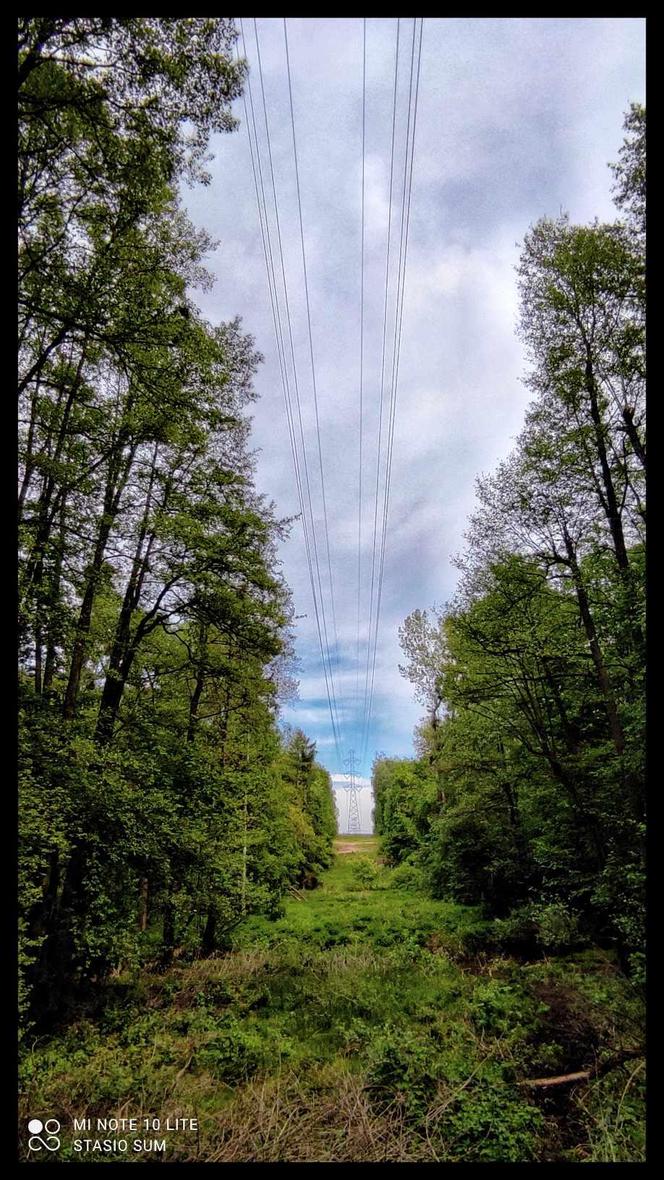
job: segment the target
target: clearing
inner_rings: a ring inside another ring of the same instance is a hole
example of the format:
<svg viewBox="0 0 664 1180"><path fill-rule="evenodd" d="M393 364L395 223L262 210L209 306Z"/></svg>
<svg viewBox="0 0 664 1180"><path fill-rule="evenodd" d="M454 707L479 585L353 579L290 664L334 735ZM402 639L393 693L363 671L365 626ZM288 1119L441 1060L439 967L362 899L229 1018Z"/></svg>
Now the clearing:
<svg viewBox="0 0 664 1180"><path fill-rule="evenodd" d="M641 1033L641 1002L605 951L595 951L525 962L481 949L488 926L476 909L427 898L407 866L392 870L378 863L378 841L370 836L337 840L337 857L318 888L287 900L281 919L251 918L236 934L232 953L176 965L163 974L145 972L109 981L101 1009L33 1048L24 1059L22 1110L27 1118L45 1111L63 1124L60 1160L203 1162L485 1162L638 1160L643 1158L643 1060L633 1054ZM154 1146L135 1153L131 1134L125 1154L86 1155L76 1150L72 1119L115 1117L157 1119L177 1130L144 1135ZM591 1080L537 1090L527 1080L568 1074L588 1070ZM623 1049L631 1058L603 1072L597 1067ZM197 1131L177 1119L198 1121Z"/></svg>
<svg viewBox="0 0 664 1180"><path fill-rule="evenodd" d="M334 848L335 854L340 855L356 852L361 852L365 854L370 854L376 852L378 845L378 838L370 836L354 836L350 837L340 837L334 840Z"/></svg>

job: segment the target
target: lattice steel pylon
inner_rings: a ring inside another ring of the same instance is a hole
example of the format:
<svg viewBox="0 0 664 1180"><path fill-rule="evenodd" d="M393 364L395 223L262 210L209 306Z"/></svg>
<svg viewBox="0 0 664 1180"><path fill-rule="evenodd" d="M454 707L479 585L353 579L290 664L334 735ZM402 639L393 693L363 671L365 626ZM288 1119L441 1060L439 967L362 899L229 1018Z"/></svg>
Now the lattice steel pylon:
<svg viewBox="0 0 664 1180"><path fill-rule="evenodd" d="M355 756L352 749L345 763L348 768L345 776L349 781L348 785L345 789L348 794L348 834L359 834L361 831L361 824L358 792L362 789L358 786L355 775Z"/></svg>

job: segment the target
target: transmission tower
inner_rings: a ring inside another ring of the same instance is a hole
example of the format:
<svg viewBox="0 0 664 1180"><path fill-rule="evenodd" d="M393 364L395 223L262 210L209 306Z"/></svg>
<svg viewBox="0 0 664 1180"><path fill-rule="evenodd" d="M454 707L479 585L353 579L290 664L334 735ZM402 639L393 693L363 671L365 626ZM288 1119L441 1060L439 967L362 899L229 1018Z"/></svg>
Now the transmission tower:
<svg viewBox="0 0 664 1180"><path fill-rule="evenodd" d="M363 788L357 783L355 771L355 755L352 749L345 762L347 769L345 776L348 781L348 785L345 789L348 795L348 834L359 834L361 831L361 826L359 802L359 791Z"/></svg>

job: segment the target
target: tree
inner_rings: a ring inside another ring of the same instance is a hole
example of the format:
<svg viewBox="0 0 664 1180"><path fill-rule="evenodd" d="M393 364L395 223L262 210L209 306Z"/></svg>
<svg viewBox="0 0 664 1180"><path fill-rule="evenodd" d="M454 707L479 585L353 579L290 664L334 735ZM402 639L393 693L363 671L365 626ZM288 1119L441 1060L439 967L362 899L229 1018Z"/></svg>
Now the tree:
<svg viewBox="0 0 664 1180"><path fill-rule="evenodd" d="M619 162L610 166L615 178L614 195L615 204L627 214L628 223L638 237L641 251L645 244L646 212L646 112L644 107L637 103L632 103L623 124L626 135L621 148Z"/></svg>
<svg viewBox="0 0 664 1180"><path fill-rule="evenodd" d="M644 111L633 106L625 124L629 134L616 169L618 205L627 212L628 222L573 227L566 216L539 221L526 235L518 271L521 300L520 331L531 364L526 380L534 395L514 451L491 476L477 481L478 505L470 520L457 595L431 624L423 610L411 614L399 632L407 662L400 670L412 681L428 715L418 730L419 751L442 785L422 831L407 826L409 791L382 789L376 812L387 849L407 847L426 871L434 894L482 904L495 916L561 906L569 910L571 928L616 945L624 964L637 965L643 942L644 822L644 644L645 398L643 222Z"/></svg>
<svg viewBox="0 0 664 1180"><path fill-rule="evenodd" d="M329 776L315 761L315 746L300 734L297 756L282 749L278 727L279 701L294 690L291 596L279 570L276 546L290 526L255 489L248 409L256 398L252 382L261 358L238 320L212 326L198 313L190 292L211 280L202 263L212 244L182 213L176 191L181 180L202 180L208 135L236 126L229 106L241 87L246 65L231 58L237 33L230 18L19 18L20 442L20 588L22 1000L27 1017L47 1025L114 969L168 961L174 953L206 954L228 945L234 927L253 912L277 913L283 892L329 862L335 825Z"/></svg>

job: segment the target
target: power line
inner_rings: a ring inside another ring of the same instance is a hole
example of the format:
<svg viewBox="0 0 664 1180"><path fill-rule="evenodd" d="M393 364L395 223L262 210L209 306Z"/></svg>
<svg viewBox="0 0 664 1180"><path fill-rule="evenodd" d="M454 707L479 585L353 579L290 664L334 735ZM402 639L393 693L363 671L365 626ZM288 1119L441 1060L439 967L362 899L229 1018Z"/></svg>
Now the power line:
<svg viewBox="0 0 664 1180"><path fill-rule="evenodd" d="M392 114L390 172L389 185L384 307L383 314L381 357L381 379L379 405L379 422L376 467L376 476L372 546L369 626L368 632L363 713L363 734L366 729L370 660L376 565L376 547L378 531L378 516L384 389L389 287L393 188L396 135L396 123L400 34L400 18L397 18L397 30L395 54ZM360 755L364 759L364 749Z"/></svg>
<svg viewBox="0 0 664 1180"><path fill-rule="evenodd" d="M382 526L381 546L370 688L365 727L365 739L363 745L363 758L368 744L373 705L378 633L381 607L392 469L395 421L403 322L403 313L413 171L423 29L423 18L420 19L414 90L413 81L417 27L417 18L414 18L409 87L409 98L401 215L399 260L395 306L395 323L393 347L391 389Z"/></svg>
<svg viewBox="0 0 664 1180"><path fill-rule="evenodd" d="M302 442L302 453L305 482L304 486L298 455L278 292L267 205L260 156L260 151L250 79L247 78L247 88L251 118L250 122L244 93L243 100L268 282L269 291L294 469L302 522L315 617L333 734L338 757L341 759L340 738L336 703L331 675L331 668L324 616L321 623L321 617L324 607L315 538L315 528L302 424L292 331L280 231L278 229L278 240L286 304L286 316L288 323L297 406ZM275 207L275 217L278 226L278 207L269 140L269 127L265 111ZM305 503L305 486L311 520L312 538L310 540ZM314 577L314 565L316 565L321 601L319 608ZM246 46L242 21L240 17L243 46L246 58ZM255 147L250 133L253 125Z"/></svg>
<svg viewBox="0 0 664 1180"><path fill-rule="evenodd" d="M312 544L320 604L320 614L326 655L331 701L336 719L336 731L340 733L339 717L333 677L319 559L308 465L306 455L306 448L292 326L279 214L279 207L276 189L272 150L257 23L254 17L254 26L265 127L277 233L277 239L284 295L296 403L305 478L305 485L311 521ZM319 437L319 458L321 462L321 481L322 479L322 460ZM330 562L329 540L327 544L328 566ZM336 621L335 623L335 643L336 641Z"/></svg>
<svg viewBox="0 0 664 1180"><path fill-rule="evenodd" d="M253 19L267 153L266 173L271 187L271 212L276 231L273 235L251 84L249 78L244 106L278 356L323 672L337 756L341 759L341 728L332 667L339 665L339 649L314 346L288 34L286 17L283 26L306 319L322 508L322 528L329 587L333 649L330 645L318 547L319 531L314 514L286 268L257 20ZM392 113L388 214L381 350L379 411L366 660L362 714L362 759L366 756L372 721L378 640L384 578L402 335L423 29L423 18L413 18L398 249L395 275L393 232L396 174L397 126L401 41L401 18L397 18ZM363 491L365 384L367 45L367 20L363 18L362 59L362 126L361 145L359 383L356 654L355 702L360 707L362 588ZM245 57L246 48L242 18L239 18ZM393 297L393 329L389 312Z"/></svg>
<svg viewBox="0 0 664 1180"><path fill-rule="evenodd" d="M356 687L355 692L356 706L359 705L361 596L361 555L362 533L362 479L363 457L363 400L364 378L364 291L365 269L365 164L366 124L366 18L363 18L363 65L362 88L362 156L361 179L361 229L360 334L359 389L359 453L358 476L358 531L357 588L357 629L356 652Z"/></svg>
<svg viewBox="0 0 664 1180"><path fill-rule="evenodd" d="M268 146L273 185L275 219L278 227L278 243L291 354L298 420L300 428L304 482L300 474L299 492L302 520L315 616L323 670L335 744L339 758L341 757L338 715L331 670L320 570L316 541L315 525L301 411L290 311L279 224L278 204L274 182L267 116L265 111ZM288 370L281 318L278 311L279 332L285 377L285 396L291 427L291 439L296 469L298 465L297 446L288 382ZM253 108L253 99L251 99L252 114L260 180L265 210L265 218L269 248L269 256L272 266L274 291L278 310L279 303L270 236L269 219L260 163L260 149ZM318 583L320 606L316 593L312 564L312 553ZM310 523L308 528L305 497L308 504Z"/></svg>
<svg viewBox="0 0 664 1180"><path fill-rule="evenodd" d="M300 233L309 346L312 378L312 386L319 460L323 514L323 521L330 586L330 598L335 646L335 653L339 652L334 601L334 589L329 541L329 535L319 415L312 329L303 222L295 125L289 50L288 45L287 18L283 18L291 124Z"/></svg>
<svg viewBox="0 0 664 1180"><path fill-rule="evenodd" d="M403 312L412 184L415 138L421 57L423 22L421 17L414 98L413 102L413 68L416 22L413 27L413 50L411 54L411 72L409 92L409 111L404 164L404 181L401 224L401 233L397 290L397 304L392 371L392 384L383 513L380 566L371 680L367 721L367 743L369 735L373 702L378 632L384 575L386 540L391 482L397 393L403 322ZM413 126L410 138L410 163L408 144L411 109Z"/></svg>
<svg viewBox="0 0 664 1180"><path fill-rule="evenodd" d="M416 20L414 18L409 89L408 119L404 160L399 259L395 308L395 326L393 344L392 373L385 486L384 493L381 546L371 678L366 724L366 744L368 742L373 703L378 632L384 573L385 552L390 489L399 362L400 357L406 265L414 152L414 146L421 53L423 19L420 20L420 32L414 102L413 97L413 70L415 54ZM413 130L410 136L411 112L413 119Z"/></svg>

